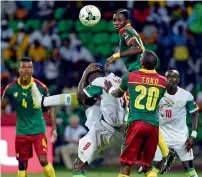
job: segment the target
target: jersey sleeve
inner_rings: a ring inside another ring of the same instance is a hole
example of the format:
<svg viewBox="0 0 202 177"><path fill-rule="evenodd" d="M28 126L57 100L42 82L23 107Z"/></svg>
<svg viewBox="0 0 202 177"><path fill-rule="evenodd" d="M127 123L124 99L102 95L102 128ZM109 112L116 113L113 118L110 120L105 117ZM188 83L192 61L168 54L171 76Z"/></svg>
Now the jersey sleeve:
<svg viewBox="0 0 202 177"><path fill-rule="evenodd" d="M93 97L101 95L103 91L102 87L93 85L89 85L89 86L84 88L83 90L85 94L89 97Z"/></svg>
<svg viewBox="0 0 202 177"><path fill-rule="evenodd" d="M6 87L3 93L2 98L3 99L9 100L11 98L11 94L12 94L10 89L9 85L7 86Z"/></svg>
<svg viewBox="0 0 202 177"><path fill-rule="evenodd" d="M127 44L129 45L132 39L136 39L136 40L139 44L141 47L142 47L138 40L138 35L136 31L132 29L128 28L123 28L125 29L120 30L120 34Z"/></svg>
<svg viewBox="0 0 202 177"><path fill-rule="evenodd" d="M123 91L125 92L127 90L128 86L128 74L126 74L122 77L122 80L121 84L119 88Z"/></svg>
<svg viewBox="0 0 202 177"><path fill-rule="evenodd" d="M186 106L188 112L189 110L189 113L192 113L198 110L199 109L197 104L195 103L194 98L191 93L190 95L189 93L188 97L188 101L187 99Z"/></svg>

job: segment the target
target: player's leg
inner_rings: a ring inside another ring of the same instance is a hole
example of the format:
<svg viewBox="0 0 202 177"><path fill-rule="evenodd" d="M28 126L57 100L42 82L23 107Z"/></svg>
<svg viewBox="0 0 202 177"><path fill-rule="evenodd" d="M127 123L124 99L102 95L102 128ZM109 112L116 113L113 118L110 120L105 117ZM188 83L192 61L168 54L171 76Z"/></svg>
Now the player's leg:
<svg viewBox="0 0 202 177"><path fill-rule="evenodd" d="M146 137L147 137L142 147L141 154L140 162L143 164L146 164L144 165L145 171L145 176L148 177L157 177L157 175L153 169L152 169L151 165L154 158L157 147L158 141L158 134L159 130L158 127L156 127L152 125L148 124L144 122L142 122L142 123L139 136Z"/></svg>
<svg viewBox="0 0 202 177"><path fill-rule="evenodd" d="M40 134L36 134L32 136L32 140L34 147L36 153L38 157L40 163L43 168L45 176L48 177L55 177L55 172L53 167L51 163L49 161L48 163L47 154L47 139L45 134L41 133Z"/></svg>
<svg viewBox="0 0 202 177"><path fill-rule="evenodd" d="M198 176L194 168L193 163L194 155L193 157L193 152L192 148L188 153L185 148L185 143L184 141L182 146L179 146L178 150L177 148L176 151L177 155L178 153L179 158L181 161L187 176L190 177L198 177Z"/></svg>
<svg viewBox="0 0 202 177"><path fill-rule="evenodd" d="M33 153L32 155L32 144L29 136L16 135L15 143L16 157L17 161L18 159L18 168L17 177L26 177L27 175L28 159L32 157Z"/></svg>
<svg viewBox="0 0 202 177"><path fill-rule="evenodd" d="M140 163L141 164L140 158L141 154L141 150L144 143L144 139L143 138L139 136L140 126L140 121L133 121L135 122L131 122L126 128L124 134L124 141L123 141L121 153L120 158L121 167L120 170L120 175L119 173L118 177L127 177L130 175L131 171L131 166L136 163Z"/></svg>
<svg viewBox="0 0 202 177"><path fill-rule="evenodd" d="M40 108L42 106L48 107L49 106L65 106L74 105L72 106L78 105L78 102L76 93L65 94L61 94L47 97L43 97L39 91L36 85L34 83L32 86L32 93L33 103L35 108Z"/></svg>
<svg viewBox="0 0 202 177"><path fill-rule="evenodd" d="M182 161L182 164L185 170L187 177L198 177L198 176L193 165L193 161L191 160L189 161Z"/></svg>
<svg viewBox="0 0 202 177"><path fill-rule="evenodd" d="M175 159L176 158L175 153L173 149L169 149L165 142L164 138L163 137L160 128L159 131L159 140L158 145L161 151L163 157L162 162L161 170L161 174L164 174L167 170L171 168L171 166Z"/></svg>
<svg viewBox="0 0 202 177"><path fill-rule="evenodd" d="M88 164L90 164L100 153L102 151L107 148L112 146L116 141L115 136L116 138L116 131L111 127L110 126L111 130L107 129L104 125L102 121L98 118L98 121L94 123L89 131L84 137L79 140L78 154L78 158L75 161L73 165L73 176L76 177L80 175L85 176L85 170Z"/></svg>

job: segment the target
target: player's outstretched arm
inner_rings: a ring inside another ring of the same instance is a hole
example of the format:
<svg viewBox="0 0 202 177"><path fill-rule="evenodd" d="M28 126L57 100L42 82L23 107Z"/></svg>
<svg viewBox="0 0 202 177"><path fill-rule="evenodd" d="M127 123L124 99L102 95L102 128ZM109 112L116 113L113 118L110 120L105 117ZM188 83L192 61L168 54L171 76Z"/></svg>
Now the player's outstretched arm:
<svg viewBox="0 0 202 177"><path fill-rule="evenodd" d="M131 46L130 49L123 52L116 53L112 55L112 56L107 59L106 64L106 69L108 69L109 65L114 62L118 59L122 57L128 57L142 53L144 49L141 46L137 41L136 38L132 38L129 42L128 45Z"/></svg>

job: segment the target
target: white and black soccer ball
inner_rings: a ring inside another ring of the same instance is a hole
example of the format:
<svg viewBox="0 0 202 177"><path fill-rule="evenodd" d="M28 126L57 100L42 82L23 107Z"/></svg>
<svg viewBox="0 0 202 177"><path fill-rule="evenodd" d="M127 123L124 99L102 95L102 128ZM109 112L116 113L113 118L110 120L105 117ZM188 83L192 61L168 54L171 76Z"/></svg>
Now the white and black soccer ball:
<svg viewBox="0 0 202 177"><path fill-rule="evenodd" d="M79 18L82 24L88 27L91 27L95 25L99 22L101 18L101 14L99 9L96 6L92 5L88 5L86 6L85 6L81 9L79 14Z"/></svg>

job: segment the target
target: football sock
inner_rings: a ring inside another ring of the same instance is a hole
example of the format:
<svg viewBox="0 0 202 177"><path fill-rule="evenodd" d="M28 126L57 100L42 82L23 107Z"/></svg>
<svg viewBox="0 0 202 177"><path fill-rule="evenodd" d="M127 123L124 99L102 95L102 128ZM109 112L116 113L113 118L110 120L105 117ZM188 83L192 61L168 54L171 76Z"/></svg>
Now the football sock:
<svg viewBox="0 0 202 177"><path fill-rule="evenodd" d="M18 170L17 175L17 177L27 177L27 171L25 170L20 171L22 170Z"/></svg>
<svg viewBox="0 0 202 177"><path fill-rule="evenodd" d="M187 177L198 177L198 176L194 168L188 168L190 169L186 170L186 173Z"/></svg>
<svg viewBox="0 0 202 177"><path fill-rule="evenodd" d="M146 173L145 174L146 177L157 177L157 174L152 170L150 171L149 171Z"/></svg>
<svg viewBox="0 0 202 177"><path fill-rule="evenodd" d="M67 106L71 105L75 106L78 105L78 101L77 98L76 93L72 93L70 94L62 94L51 96L45 97L43 101L43 106L47 107L50 106L61 106L59 105L64 106L62 105Z"/></svg>
<svg viewBox="0 0 202 177"><path fill-rule="evenodd" d="M77 173L73 173L73 177L86 177L86 176L85 172L75 172Z"/></svg>
<svg viewBox="0 0 202 177"><path fill-rule="evenodd" d="M128 175L120 174L119 173L118 177L130 177Z"/></svg>
<svg viewBox="0 0 202 177"><path fill-rule="evenodd" d="M159 130L159 140L158 145L161 151L163 157L164 157L168 156L169 152L169 150L167 146L161 133L160 128Z"/></svg>
<svg viewBox="0 0 202 177"><path fill-rule="evenodd" d="M52 167L51 163L47 163L49 164L43 167L45 176L48 177L55 177L55 172L53 166Z"/></svg>
<svg viewBox="0 0 202 177"><path fill-rule="evenodd" d="M153 171L157 174L159 174L160 170L160 169L154 166L153 167Z"/></svg>

